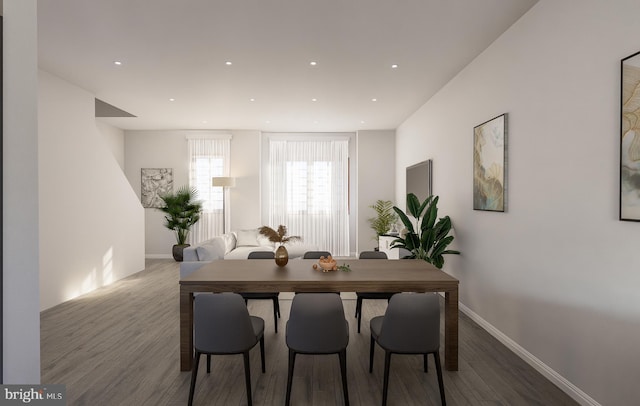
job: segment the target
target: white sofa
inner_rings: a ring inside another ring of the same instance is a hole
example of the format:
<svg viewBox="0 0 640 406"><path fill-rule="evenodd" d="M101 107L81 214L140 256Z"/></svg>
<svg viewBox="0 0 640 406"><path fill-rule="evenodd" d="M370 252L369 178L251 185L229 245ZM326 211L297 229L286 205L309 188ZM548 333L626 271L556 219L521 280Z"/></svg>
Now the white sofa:
<svg viewBox="0 0 640 406"><path fill-rule="evenodd" d="M180 263L180 278L186 276L205 264L215 260L247 259L250 252L259 251L267 251L274 252L277 247L275 243L269 241L268 238L259 233L258 228L247 230L241 230L234 232L221 235L195 245L185 248L183 254L183 262ZM290 259L301 258L306 251L317 250L317 247L306 244L300 241L285 243Z"/></svg>

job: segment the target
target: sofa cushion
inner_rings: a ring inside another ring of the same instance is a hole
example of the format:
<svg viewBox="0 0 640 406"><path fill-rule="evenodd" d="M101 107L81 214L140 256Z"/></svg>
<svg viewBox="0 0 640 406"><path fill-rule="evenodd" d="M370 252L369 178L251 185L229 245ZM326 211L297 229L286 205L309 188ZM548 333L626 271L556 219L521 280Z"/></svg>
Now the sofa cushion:
<svg viewBox="0 0 640 406"><path fill-rule="evenodd" d="M237 240L236 243L236 247L256 247L260 245L258 242L258 229L252 229L250 230L240 230L236 232L236 236Z"/></svg>
<svg viewBox="0 0 640 406"><path fill-rule="evenodd" d="M219 238L214 238L206 241L196 247L196 251L199 261L210 261L223 258L225 253L225 247L223 239Z"/></svg>
<svg viewBox="0 0 640 406"><path fill-rule="evenodd" d="M238 247L232 251L226 254L224 258L225 260L242 259L247 259L250 252L260 251L264 251L273 252L272 248L266 247L259 247L253 246L255 247Z"/></svg>
<svg viewBox="0 0 640 406"><path fill-rule="evenodd" d="M258 233L257 239L258 243L259 246L264 247L270 247L273 251L275 248L275 243L270 241L269 238L262 234Z"/></svg>

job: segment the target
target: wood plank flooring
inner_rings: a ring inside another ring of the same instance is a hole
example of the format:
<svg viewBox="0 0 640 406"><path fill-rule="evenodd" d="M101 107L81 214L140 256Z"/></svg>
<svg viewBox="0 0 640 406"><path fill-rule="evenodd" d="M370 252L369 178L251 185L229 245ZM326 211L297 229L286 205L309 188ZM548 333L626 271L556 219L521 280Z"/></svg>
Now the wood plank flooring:
<svg viewBox="0 0 640 406"><path fill-rule="evenodd" d="M42 383L66 384L68 405L127 405L170 406L187 404L191 372L179 371L178 290L178 264L171 260L148 260L144 271L106 287L43 312L41 316L41 351ZM461 313L459 333L459 372L444 371L444 382L448 405L516 406L521 405L577 405L574 401L467 317ZM251 352L251 374L254 405L284 405L287 370L287 350L284 333L291 301L281 299L281 316L278 335L274 333L271 301L249 301L249 312L265 319L266 374L260 372L259 348ZM347 365L351 405L380 405L382 392L383 352L377 347L373 374L368 373L369 334L368 321L372 316L384 314L386 301L364 301L361 335L356 332L355 300L343 300L350 331ZM337 355L317 356L299 355L296 360L291 405L318 406L343 404L338 360ZM420 356L394 355L392 359L388 406L440 405L435 367L431 356L429 374L422 373ZM242 355L213 357L211 374L206 374L204 356L200 365L194 405L246 405Z"/></svg>

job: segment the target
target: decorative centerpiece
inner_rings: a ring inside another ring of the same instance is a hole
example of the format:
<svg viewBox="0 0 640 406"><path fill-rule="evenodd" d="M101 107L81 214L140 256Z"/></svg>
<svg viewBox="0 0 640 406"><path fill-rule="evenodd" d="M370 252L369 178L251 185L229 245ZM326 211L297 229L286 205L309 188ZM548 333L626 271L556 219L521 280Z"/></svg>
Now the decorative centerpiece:
<svg viewBox="0 0 640 406"><path fill-rule="evenodd" d="M325 257L321 256L319 259L318 263L313 264L312 267L315 270L321 269L323 272L327 272L340 270L346 272L352 271L351 270L348 264L342 265L338 265L336 260L332 258L332 256Z"/></svg>
<svg viewBox="0 0 640 406"><path fill-rule="evenodd" d="M275 261L278 266L283 267L288 263L288 253L284 244L291 241L298 241L302 238L298 236L287 236L287 227L283 225L280 225L277 230L277 231L270 227L264 226L259 229L260 234L265 236L272 242L280 244L275 252Z"/></svg>

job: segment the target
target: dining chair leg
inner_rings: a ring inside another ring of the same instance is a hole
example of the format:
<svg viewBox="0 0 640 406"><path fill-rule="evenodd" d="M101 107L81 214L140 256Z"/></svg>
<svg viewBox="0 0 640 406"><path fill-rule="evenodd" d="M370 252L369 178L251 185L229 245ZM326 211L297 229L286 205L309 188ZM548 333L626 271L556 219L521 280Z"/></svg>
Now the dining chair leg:
<svg viewBox="0 0 640 406"><path fill-rule="evenodd" d="M211 371L211 354L206 354L206 363L207 373L210 373Z"/></svg>
<svg viewBox="0 0 640 406"><path fill-rule="evenodd" d="M188 406L192 406L197 375L201 353L197 351L196 351L193 365L191 381L190 386L188 405Z"/></svg>
<svg viewBox="0 0 640 406"><path fill-rule="evenodd" d="M273 311L274 321L275 333L279 332L278 331L278 314L277 312L275 298L274 300L274 307Z"/></svg>
<svg viewBox="0 0 640 406"><path fill-rule="evenodd" d="M278 318L280 318L280 312L279 299L280 298L276 297L273 299L274 305L274 309L275 307Z"/></svg>
<svg viewBox="0 0 640 406"><path fill-rule="evenodd" d="M385 365L384 370L383 393L383 397L382 406L386 406L387 400L388 389L389 377L390 362L391 358L391 352L386 350L385 351Z"/></svg>
<svg viewBox="0 0 640 406"><path fill-rule="evenodd" d="M289 406L290 402L291 388L292 384L292 380L294 368L296 354L293 350L289 349L288 366L287 388L286 395L285 406Z"/></svg>
<svg viewBox="0 0 640 406"><path fill-rule="evenodd" d="M265 367L265 362L264 343L264 334L260 339L260 349L261 359L262 373L264 373L266 372Z"/></svg>
<svg viewBox="0 0 640 406"><path fill-rule="evenodd" d="M428 373L428 354L425 353L423 356L424 360L424 372L427 373Z"/></svg>
<svg viewBox="0 0 640 406"><path fill-rule="evenodd" d="M349 399L347 381L346 358L346 349L339 352L339 357L342 379L343 392L344 398L344 402L345 406L349 406Z"/></svg>
<svg viewBox="0 0 640 406"><path fill-rule="evenodd" d="M437 350L434 354L435 361L437 374L438 378L439 389L440 393L441 401L442 406L446 406L446 402L445 395L443 380L442 370L440 360L439 352Z"/></svg>
<svg viewBox="0 0 640 406"><path fill-rule="evenodd" d="M356 307L355 312L355 317L357 317L360 313L362 305L362 299L361 297L357 297Z"/></svg>
<svg viewBox="0 0 640 406"><path fill-rule="evenodd" d="M370 344L370 359L369 372L372 373L373 369L373 364L375 345L375 341L373 335L371 335Z"/></svg>
<svg viewBox="0 0 640 406"><path fill-rule="evenodd" d="M252 406L251 385L250 369L249 354L249 350L248 350L243 353L244 362L245 376L246 385L247 399L248 406Z"/></svg>
<svg viewBox="0 0 640 406"><path fill-rule="evenodd" d="M357 332L360 333L361 329L361 318L362 316L361 309L357 316Z"/></svg>

